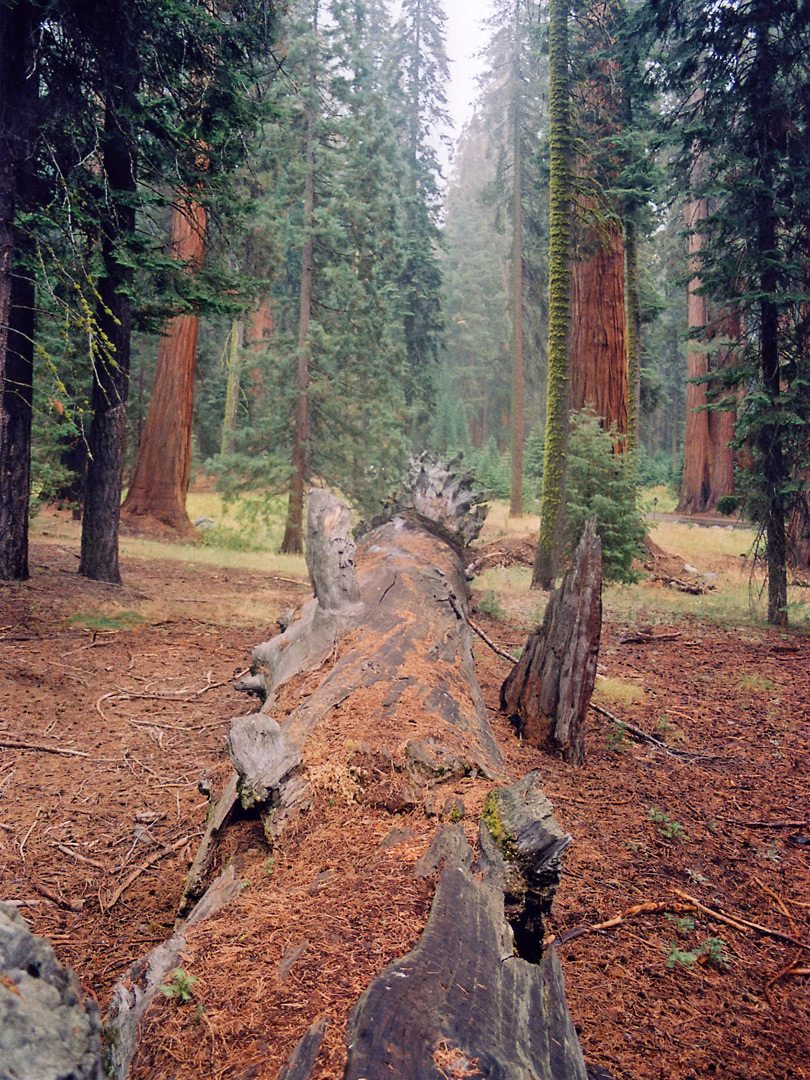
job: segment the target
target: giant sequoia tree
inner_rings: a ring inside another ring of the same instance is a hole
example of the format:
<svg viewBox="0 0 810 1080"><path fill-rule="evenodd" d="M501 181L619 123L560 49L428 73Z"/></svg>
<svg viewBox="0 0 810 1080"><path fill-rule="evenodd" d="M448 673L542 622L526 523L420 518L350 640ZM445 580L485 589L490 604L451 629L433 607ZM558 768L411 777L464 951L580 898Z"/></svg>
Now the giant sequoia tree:
<svg viewBox="0 0 810 1080"><path fill-rule="evenodd" d="M810 254L810 25L803 0L738 0L712 4L649 0L648 11L668 46L661 59L682 105L674 114L683 147L683 170L695 197L709 198L709 213L701 224L700 275L704 292L719 305L739 313L739 335L734 364L722 370L723 384L745 388L736 437L747 442L753 458L748 485L749 509L763 529L768 563L768 622L783 625L787 620L785 521L791 504L806 484L802 477L810 446L810 405L808 359L810 294L807 271ZM706 170L699 184L690 168L696 154L701 155Z"/></svg>

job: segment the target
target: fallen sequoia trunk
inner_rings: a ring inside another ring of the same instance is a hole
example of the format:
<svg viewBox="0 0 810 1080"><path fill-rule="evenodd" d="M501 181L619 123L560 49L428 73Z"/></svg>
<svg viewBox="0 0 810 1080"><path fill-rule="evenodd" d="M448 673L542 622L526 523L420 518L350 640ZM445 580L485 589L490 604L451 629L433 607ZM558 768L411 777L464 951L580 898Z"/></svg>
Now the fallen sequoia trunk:
<svg viewBox="0 0 810 1080"><path fill-rule="evenodd" d="M316 597L282 635L254 650L251 674L242 687L262 699L261 711L233 721L228 746L235 770L218 804L210 809L209 825L186 890L186 907L202 892L219 839L233 815L259 810L269 842L279 842L291 817L319 807L313 760L346 769L342 780L353 799L384 816L421 807L429 817L464 818L465 808L457 793L460 783L498 782L486 800L475 855L461 826L443 826L415 867L416 876L431 877L443 864L427 928L415 949L374 978L355 1009L349 1027L345 1078L484 1076L583 1080L586 1071L564 998L561 973L553 950L543 948L544 924L559 879L561 854L571 839L558 827L534 773L511 785L475 677L466 615L468 594L461 555L476 515L470 485L420 461L411 470L411 489L422 488L421 500L404 491L394 503L395 516L371 529L354 552L342 506L325 492L312 493L308 509L310 530L320 521L323 535L310 538L308 559ZM328 1019L319 1014L282 1069L283 1080L307 1080L315 1067ZM364 738L337 752L310 753L326 728L339 735L342 721L361 717ZM297 670L316 671L301 690L315 688L284 716L281 705L297 696L284 688Z"/></svg>

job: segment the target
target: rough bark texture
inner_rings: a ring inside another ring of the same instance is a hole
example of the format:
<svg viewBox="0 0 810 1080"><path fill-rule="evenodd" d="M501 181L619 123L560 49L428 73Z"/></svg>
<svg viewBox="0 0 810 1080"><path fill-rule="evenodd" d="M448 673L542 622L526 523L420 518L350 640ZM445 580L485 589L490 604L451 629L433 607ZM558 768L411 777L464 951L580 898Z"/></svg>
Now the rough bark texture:
<svg viewBox="0 0 810 1080"><path fill-rule="evenodd" d="M13 907L0 902L0 1080L100 1080L104 1075L101 1051L101 1025L98 1007L93 999L84 1000L77 976L58 962L50 944L42 938L32 935L26 922Z"/></svg>
<svg viewBox="0 0 810 1080"><path fill-rule="evenodd" d="M592 227L581 225L578 231L576 254L572 269L570 366L571 372L570 407L574 412L589 408L599 416L606 431L614 425L618 434L625 435L628 429L628 389L623 237L621 227L604 225L598 234Z"/></svg>
<svg viewBox="0 0 810 1080"><path fill-rule="evenodd" d="M148 519L183 534L194 532L185 507L190 475L195 370L199 319L194 313L172 317L160 338L154 388L138 454L122 513L132 525ZM190 198L184 198L174 210L172 221L172 254L192 274L203 262L206 215L204 208Z"/></svg>
<svg viewBox="0 0 810 1080"><path fill-rule="evenodd" d="M562 975L554 949L542 950L533 938L532 963L521 956L520 941L504 911L504 896L542 896L546 914L559 879L560 857L570 838L559 830L534 776L492 794L481 824L483 854L478 877L471 872L472 853L458 827L453 843L443 842L446 857L426 930L413 951L390 965L371 985L355 1007L346 1036L350 1050L343 1080L397 1076L417 1080L437 1080L451 1076L521 1077L527 1080L585 1080L586 1069L565 1000ZM542 878L546 881L545 891L531 887Z"/></svg>
<svg viewBox="0 0 810 1080"><path fill-rule="evenodd" d="M447 785L470 773L505 779L506 767L491 730L474 672L466 614L468 595L459 536L475 531L467 483L451 481L439 466L414 463L411 480L418 475L428 490L406 497L407 482L395 502L409 505L372 529L357 547L357 576L345 508L325 491L310 493L308 550L317 605L323 612L353 612L350 639L336 642L335 659L314 691L279 724L262 712L234 720L228 742L235 772L217 808L203 846L207 851L237 804L259 809L268 837L276 837L294 811L310 805L305 749L310 734L337 707L362 713L367 741L357 745L348 761L358 800L394 813L422 804L433 815ZM384 972L363 996L354 1013L345 1078L484 1075L545 1080L585 1080L584 1065L566 1005L559 967L553 951L544 952L545 921L559 880L561 855L571 839L557 825L535 773L489 794L480 826L480 863L471 874L473 855L460 826L443 826L414 869L417 876L431 876L445 864L428 927L416 949ZM281 1074L287 1080L303 1080L310 1075L327 1020L322 1017L299 1042ZM397 709L420 717L421 738L396 729ZM297 642L294 623L276 642ZM417 511L413 503L434 509L434 521ZM481 1071L461 1073L459 1063ZM199 862L195 887L202 882Z"/></svg>
<svg viewBox="0 0 810 1080"><path fill-rule="evenodd" d="M687 354L686 421L684 444L684 464L677 512L686 514L707 512L714 509L719 499L734 492L734 455L730 445L734 435L735 415L730 411L710 411L705 408L710 399L707 387L705 380L709 370L708 352L692 338ZM706 297L697 293L701 283L698 274L704 235L696 230L707 216L709 206L704 198L688 203L684 211L685 223L688 230L687 249L690 267L694 274L688 285L687 300L687 320L690 331L705 329L706 337L717 331L733 340L739 337L739 320L729 315L712 320ZM733 350L728 349L717 354L716 366L724 366L733 362Z"/></svg>
<svg viewBox="0 0 810 1080"><path fill-rule="evenodd" d="M7 343L5 378L0 396L0 410L2 414L0 460L0 579L24 580L28 578L28 543L33 383L33 361L35 290L33 280L19 272L12 280L12 301Z"/></svg>
<svg viewBox="0 0 810 1080"><path fill-rule="evenodd" d="M566 759L578 764L584 759L584 721L594 684L601 628L601 544L592 520L586 528L575 552L571 568L549 601L542 626L530 634L521 659L504 682L501 692L501 706L518 724L526 739L536 746L550 745L562 751Z"/></svg>
<svg viewBox="0 0 810 1080"><path fill-rule="evenodd" d="M20 254L21 237L15 223L16 210L25 200L28 163L36 133L37 114L36 29L43 12L32 3L20 3L4 8L0 26L0 216L0 579L25 580L28 576L28 533L34 294L33 285L15 269L15 257Z"/></svg>
<svg viewBox="0 0 810 1080"><path fill-rule="evenodd" d="M129 387L132 269L119 261L117 249L134 230L135 163L132 148L132 133L128 113L137 85L137 64L126 46L120 77L122 88L110 91L105 117L104 172L112 194L103 225L102 253L105 274L98 288L97 319L103 344L93 359L92 419L88 441L89 460L87 472L79 572L91 579L120 584L118 547L126 426L126 406ZM116 11L109 12L110 24L126 26L126 19L116 20Z"/></svg>

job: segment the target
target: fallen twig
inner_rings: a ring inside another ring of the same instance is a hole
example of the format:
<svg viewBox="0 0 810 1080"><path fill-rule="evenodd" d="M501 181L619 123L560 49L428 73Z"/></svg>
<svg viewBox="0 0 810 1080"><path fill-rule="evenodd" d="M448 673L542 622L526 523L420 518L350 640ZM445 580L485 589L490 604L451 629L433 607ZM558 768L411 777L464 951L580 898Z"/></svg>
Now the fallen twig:
<svg viewBox="0 0 810 1080"><path fill-rule="evenodd" d="M100 870L105 871L109 868L99 861L95 860L83 855L66 845L56 842L53 843L59 850L81 862Z"/></svg>
<svg viewBox="0 0 810 1080"><path fill-rule="evenodd" d="M448 598L451 606L459 618L466 622L475 633L498 655L514 664L518 664L518 659L495 643L486 633L483 629L474 622L469 617L456 602L455 598L451 594Z"/></svg>
<svg viewBox="0 0 810 1080"><path fill-rule="evenodd" d="M725 822L741 826L752 828L799 828L810 827L810 819L787 821L766 822L764 821L744 821L736 819L720 818Z"/></svg>
<svg viewBox="0 0 810 1080"><path fill-rule="evenodd" d="M56 892L35 879L31 878L31 886L42 896L50 900L60 908L74 912L81 912L83 908L83 901L78 901L72 902L64 899Z"/></svg>
<svg viewBox="0 0 810 1080"><path fill-rule="evenodd" d="M29 750L66 756L89 757L89 753L72 749L49 746L44 744L18 741L5 739L0 739L0 748L13 749Z"/></svg>
<svg viewBox="0 0 810 1080"><path fill-rule="evenodd" d="M580 926L566 932L551 941L554 945L564 944L586 934L603 931L621 925L630 918L642 914L651 914L675 912L682 913L696 910L694 905L668 901L645 901L634 905L610 919L598 924Z"/></svg>
<svg viewBox="0 0 810 1080"><path fill-rule="evenodd" d="M682 899L693 904L695 908L728 925L741 930L752 929L771 937L787 942L810 952L810 943L805 942L793 936L745 919L740 916L731 917L716 909L708 907L693 897L673 887L673 892Z"/></svg>
<svg viewBox="0 0 810 1080"><path fill-rule="evenodd" d="M150 856L138 867L130 873L124 881L114 891L107 900L104 906L105 911L111 909L134 881L144 872L157 862L185 846L192 837L184 836L173 844Z"/></svg>
<svg viewBox="0 0 810 1080"><path fill-rule="evenodd" d="M673 756L692 756L684 751L679 751L669 747L665 743L634 725L618 718L608 710L591 701L588 706L598 714L618 725L630 735L639 740L648 742L660 749Z"/></svg>
<svg viewBox="0 0 810 1080"><path fill-rule="evenodd" d="M655 635L646 633L639 633L627 635L623 637L619 640L619 644L650 644L675 640L683 635L681 631L672 631Z"/></svg>

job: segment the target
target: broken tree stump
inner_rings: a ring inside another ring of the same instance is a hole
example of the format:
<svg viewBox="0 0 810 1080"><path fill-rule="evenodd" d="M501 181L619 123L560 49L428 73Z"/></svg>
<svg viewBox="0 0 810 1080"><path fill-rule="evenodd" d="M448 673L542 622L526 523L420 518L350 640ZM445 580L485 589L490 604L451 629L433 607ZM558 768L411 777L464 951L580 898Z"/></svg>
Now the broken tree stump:
<svg viewBox="0 0 810 1080"><path fill-rule="evenodd" d="M503 684L501 691L501 708L516 724L528 742L538 747L551 746L561 751L566 760L579 765L584 759L584 739L585 717L594 686L601 630L601 546L593 518L587 525L575 551L571 566L549 600L542 625L530 633L521 658Z"/></svg>

